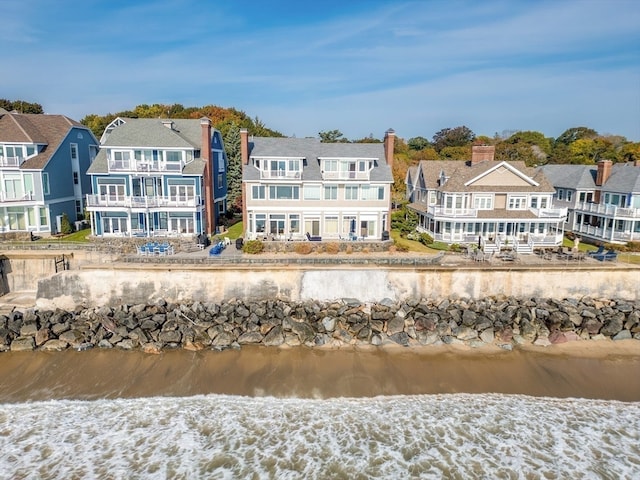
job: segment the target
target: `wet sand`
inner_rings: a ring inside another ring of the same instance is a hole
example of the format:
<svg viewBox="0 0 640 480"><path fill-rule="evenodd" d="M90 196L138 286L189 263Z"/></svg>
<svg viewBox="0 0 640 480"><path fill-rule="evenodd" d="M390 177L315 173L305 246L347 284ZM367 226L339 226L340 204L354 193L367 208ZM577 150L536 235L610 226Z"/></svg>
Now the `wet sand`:
<svg viewBox="0 0 640 480"><path fill-rule="evenodd" d="M128 398L158 396L186 396L215 393L235 395L316 398L341 397L367 397L381 395L453 393L489 393L524 394L533 396L594 398L627 401L640 401L640 341L630 340L617 342L574 342L556 346L519 348L510 352L495 348L474 349L455 347L338 349L244 347L239 351L167 351L157 356L135 351L108 350L0 353L0 403L57 399Z"/></svg>

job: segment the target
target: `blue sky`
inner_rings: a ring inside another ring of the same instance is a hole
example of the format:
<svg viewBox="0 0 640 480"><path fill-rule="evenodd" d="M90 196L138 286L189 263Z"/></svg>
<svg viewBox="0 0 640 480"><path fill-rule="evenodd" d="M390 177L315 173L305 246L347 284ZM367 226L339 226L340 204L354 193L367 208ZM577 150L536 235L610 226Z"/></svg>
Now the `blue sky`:
<svg viewBox="0 0 640 480"><path fill-rule="evenodd" d="M350 140L372 135L380 139L390 126L401 138L430 137L441 128L465 125L481 136L515 130L536 130L554 138L570 127L585 126L640 142L640 2L634 0L526 1L412 1L350 0L333 1L181 0L128 1L5 0L0 3L0 47L4 66L0 82L0 98L40 102L48 113L61 113L78 120L91 113L108 114L132 108L139 104L178 103L188 106L216 105L237 108L288 136L316 136L321 131L338 129Z"/></svg>

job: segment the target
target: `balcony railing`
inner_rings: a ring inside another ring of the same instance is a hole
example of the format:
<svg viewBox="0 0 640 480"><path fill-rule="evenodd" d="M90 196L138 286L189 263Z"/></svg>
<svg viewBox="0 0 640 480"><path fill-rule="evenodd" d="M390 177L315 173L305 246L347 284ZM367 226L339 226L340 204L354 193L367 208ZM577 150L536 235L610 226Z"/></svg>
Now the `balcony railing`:
<svg viewBox="0 0 640 480"><path fill-rule="evenodd" d="M459 208L448 208L436 206L429 206L427 212L434 216L444 217L467 218L477 218L477 209Z"/></svg>
<svg viewBox="0 0 640 480"><path fill-rule="evenodd" d="M23 157L16 157L0 156L0 167L18 167L23 163L24 159Z"/></svg>
<svg viewBox="0 0 640 480"><path fill-rule="evenodd" d="M183 167L182 162L139 161L135 160L109 160L109 171L112 172L181 172Z"/></svg>
<svg viewBox="0 0 640 480"><path fill-rule="evenodd" d="M324 180L370 180L370 171L324 171L322 174Z"/></svg>
<svg viewBox="0 0 640 480"><path fill-rule="evenodd" d="M299 180L303 177L300 171L276 170L260 170L261 179L272 179L295 180Z"/></svg>
<svg viewBox="0 0 640 480"><path fill-rule="evenodd" d="M148 208L169 207L194 207L202 205L201 196L187 196L183 195L171 196L129 196L107 195L87 195L87 207L114 207L137 208L144 209Z"/></svg>
<svg viewBox="0 0 640 480"><path fill-rule="evenodd" d="M565 218L567 214L567 208L542 209L537 209L533 208L529 210L539 218Z"/></svg>
<svg viewBox="0 0 640 480"><path fill-rule="evenodd" d="M14 202L27 201L31 201L35 200L35 195L31 192L24 193L20 192L15 193L11 193L3 191L0 191L0 201L5 202Z"/></svg>
<svg viewBox="0 0 640 480"><path fill-rule="evenodd" d="M640 241L640 232L634 232L614 230L583 224L579 224L574 227L573 232L605 241L629 242L632 241Z"/></svg>
<svg viewBox="0 0 640 480"><path fill-rule="evenodd" d="M640 218L640 209L636 208L625 208L612 205L583 202L578 202L574 210L579 213L590 213L597 214L609 217L622 218L628 218L632 219L636 218Z"/></svg>

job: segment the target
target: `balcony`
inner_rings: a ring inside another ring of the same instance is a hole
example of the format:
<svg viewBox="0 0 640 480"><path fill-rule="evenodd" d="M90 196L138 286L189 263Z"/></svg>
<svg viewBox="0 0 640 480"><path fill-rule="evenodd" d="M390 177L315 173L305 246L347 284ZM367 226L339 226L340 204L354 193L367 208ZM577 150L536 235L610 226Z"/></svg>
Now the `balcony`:
<svg viewBox="0 0 640 480"><path fill-rule="evenodd" d="M260 170L260 179L267 179L297 180L302 180L302 174L300 171L278 170Z"/></svg>
<svg viewBox="0 0 640 480"><path fill-rule="evenodd" d="M115 207L139 209L143 209L167 207L196 207L202 205L201 196L129 196L107 195L87 195L87 207L94 209L110 207Z"/></svg>
<svg viewBox="0 0 640 480"><path fill-rule="evenodd" d="M24 157L18 157L14 156L12 157L4 156L0 156L0 167L5 168L16 168L20 166L24 161Z"/></svg>
<svg viewBox="0 0 640 480"><path fill-rule="evenodd" d="M435 217L467 218L477 218L477 209L459 208L450 208L435 206L427 206L427 212L431 215Z"/></svg>
<svg viewBox="0 0 640 480"><path fill-rule="evenodd" d="M537 217L540 218L552 218L561 219L566 217L567 213L567 208L542 209L537 209L533 208L529 210Z"/></svg>
<svg viewBox="0 0 640 480"><path fill-rule="evenodd" d="M370 171L323 171L322 174L323 180L355 180L368 181L370 178Z"/></svg>
<svg viewBox="0 0 640 480"><path fill-rule="evenodd" d="M613 230L610 228L606 229L600 227L583 224L579 224L574 227L573 232L579 234L589 237L607 242L611 242L624 243L632 241L640 241L640 232Z"/></svg>
<svg viewBox="0 0 640 480"><path fill-rule="evenodd" d="M178 173L182 171L183 166L182 162L147 161L125 160L109 160L109 172L139 172L144 173L167 172L174 172Z"/></svg>
<svg viewBox="0 0 640 480"><path fill-rule="evenodd" d="M24 193L22 192L10 192L0 191L0 202L15 202L32 201L36 199L34 194L31 192Z"/></svg>
<svg viewBox="0 0 640 480"><path fill-rule="evenodd" d="M612 205L584 202L578 202L575 207L574 211L578 213L584 213L595 214L620 219L626 218L629 219L633 219L640 218L640 209L636 208L625 208Z"/></svg>

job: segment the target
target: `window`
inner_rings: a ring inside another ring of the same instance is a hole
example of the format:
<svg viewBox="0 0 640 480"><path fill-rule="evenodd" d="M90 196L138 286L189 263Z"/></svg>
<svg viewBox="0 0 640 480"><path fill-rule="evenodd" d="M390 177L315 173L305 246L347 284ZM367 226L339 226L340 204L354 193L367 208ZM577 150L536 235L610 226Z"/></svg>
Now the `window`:
<svg viewBox="0 0 640 480"><path fill-rule="evenodd" d="M536 196L532 196L530 199L530 204L531 208L538 208L538 197Z"/></svg>
<svg viewBox="0 0 640 480"><path fill-rule="evenodd" d="M327 234L331 234L335 235L338 234L338 217L336 216L325 216L324 232Z"/></svg>
<svg viewBox="0 0 640 480"><path fill-rule="evenodd" d="M84 215L83 214L82 201L78 200L75 201L76 214L76 218L79 220L81 220L82 219Z"/></svg>
<svg viewBox="0 0 640 480"><path fill-rule="evenodd" d="M77 144L73 143L71 144L70 145L70 150L71 158L72 160L76 160L78 157L78 151Z"/></svg>
<svg viewBox="0 0 640 480"><path fill-rule="evenodd" d="M217 202L218 209L218 213L221 215L225 213L225 202L223 201L219 201L221 202Z"/></svg>
<svg viewBox="0 0 640 480"><path fill-rule="evenodd" d="M266 197L266 190L264 185L253 185L252 188L252 199L265 199Z"/></svg>
<svg viewBox="0 0 640 480"><path fill-rule="evenodd" d="M45 195L49 195L50 191L49 184L49 175L47 172L43 172L42 174L43 188L43 194Z"/></svg>
<svg viewBox="0 0 640 480"><path fill-rule="evenodd" d="M361 200L384 200L384 189L382 186L366 185L361 186Z"/></svg>
<svg viewBox="0 0 640 480"><path fill-rule="evenodd" d="M44 207L40 207L39 209L40 223L41 226L47 226L48 224L48 213L46 208Z"/></svg>
<svg viewBox="0 0 640 480"><path fill-rule="evenodd" d="M73 181L76 186L79 182L79 176L78 172L74 171L73 174Z"/></svg>
<svg viewBox="0 0 640 480"><path fill-rule="evenodd" d="M300 233L300 216L297 214L291 214L289 218L290 222L290 227L289 232L292 233Z"/></svg>
<svg viewBox="0 0 640 480"><path fill-rule="evenodd" d="M337 189L338 191L337 185L326 185L324 188L324 199L327 200L337 200Z"/></svg>
<svg viewBox="0 0 640 480"><path fill-rule="evenodd" d="M559 200L563 200L564 198L564 190L562 189L558 189L557 195L557 199Z"/></svg>
<svg viewBox="0 0 640 480"><path fill-rule="evenodd" d="M222 174L218 174L217 179L218 189L222 189L224 186L224 177Z"/></svg>
<svg viewBox="0 0 640 480"><path fill-rule="evenodd" d="M214 152L214 157L216 160L218 168L218 172L221 173L225 172L225 164L224 157L222 153L223 152Z"/></svg>
<svg viewBox="0 0 640 480"><path fill-rule="evenodd" d="M304 200L320 200L321 198L321 186L319 185L305 185L304 188Z"/></svg>
<svg viewBox="0 0 640 480"><path fill-rule="evenodd" d="M349 185L345 186L345 200L358 200L358 186L356 185Z"/></svg>
<svg viewBox="0 0 640 480"><path fill-rule="evenodd" d="M4 179L4 187L6 199L11 200L20 200L24 196L22 177L18 174L5 174Z"/></svg>
<svg viewBox="0 0 640 480"><path fill-rule="evenodd" d="M337 172L338 170L338 161L336 160L324 160L324 166L323 168L325 172Z"/></svg>
<svg viewBox="0 0 640 480"><path fill-rule="evenodd" d="M270 185L269 188L269 198L271 199L286 200L299 199L299 186L281 185Z"/></svg>
<svg viewBox="0 0 640 480"><path fill-rule="evenodd" d="M356 233L356 215L344 215L342 223L342 233L346 235L346 233L353 237Z"/></svg>
<svg viewBox="0 0 640 480"><path fill-rule="evenodd" d="M182 153L179 151L166 151L165 153L165 157L167 162L180 162L182 159Z"/></svg>
<svg viewBox="0 0 640 480"><path fill-rule="evenodd" d="M526 208L526 197L522 196L510 196L509 199L508 209L515 210L521 210Z"/></svg>
<svg viewBox="0 0 640 480"><path fill-rule="evenodd" d="M491 210L493 207L493 202L492 204L493 197L489 195L476 195L474 198L474 208L480 210Z"/></svg>
<svg viewBox="0 0 640 480"><path fill-rule="evenodd" d="M572 201L572 192L571 190L567 190L566 193L566 199L568 202Z"/></svg>
<svg viewBox="0 0 640 480"><path fill-rule="evenodd" d="M27 157L34 156L32 155L36 154L36 149L35 145L27 145L26 149L27 153ZM0 154L1 156L1 152L0 150Z"/></svg>
<svg viewBox="0 0 640 480"><path fill-rule="evenodd" d="M586 196L586 192L579 192L579 201L581 202L585 202Z"/></svg>

